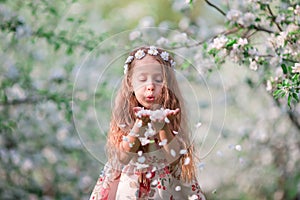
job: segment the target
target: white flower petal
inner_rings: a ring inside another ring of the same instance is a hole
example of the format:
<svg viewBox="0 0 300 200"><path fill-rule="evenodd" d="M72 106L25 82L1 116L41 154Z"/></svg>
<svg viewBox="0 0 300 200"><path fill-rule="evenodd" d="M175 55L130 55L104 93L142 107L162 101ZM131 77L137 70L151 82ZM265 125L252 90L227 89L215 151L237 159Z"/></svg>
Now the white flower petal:
<svg viewBox="0 0 300 200"><path fill-rule="evenodd" d="M173 132L176 136L178 133L177 131L173 131Z"/></svg>
<svg viewBox="0 0 300 200"><path fill-rule="evenodd" d="M142 121L140 120L137 125L138 127L142 127Z"/></svg>
<svg viewBox="0 0 300 200"><path fill-rule="evenodd" d="M241 151L242 149L241 145L236 145L235 148L237 151Z"/></svg>
<svg viewBox="0 0 300 200"><path fill-rule="evenodd" d="M168 61L169 57L169 53L165 51L160 54L160 55L163 60Z"/></svg>
<svg viewBox="0 0 300 200"><path fill-rule="evenodd" d="M156 47L154 46L150 46L150 47L147 53L151 55L158 55L159 52L158 52Z"/></svg>
<svg viewBox="0 0 300 200"><path fill-rule="evenodd" d="M147 174L146 172L146 178L150 179L152 177L152 173L148 172Z"/></svg>
<svg viewBox="0 0 300 200"><path fill-rule="evenodd" d="M127 74L128 70L128 64L125 64L124 67L124 74Z"/></svg>
<svg viewBox="0 0 300 200"><path fill-rule="evenodd" d="M143 156L142 156L137 159L139 163L144 163L146 160L147 159Z"/></svg>
<svg viewBox="0 0 300 200"><path fill-rule="evenodd" d="M174 149L172 149L171 148L170 153L173 157L176 157L176 153Z"/></svg>
<svg viewBox="0 0 300 200"><path fill-rule="evenodd" d="M202 125L201 121L200 123L199 121L195 126L197 127L195 128L200 128Z"/></svg>
<svg viewBox="0 0 300 200"><path fill-rule="evenodd" d="M163 146L166 145L168 140L167 139L163 139L160 143L159 141L159 146Z"/></svg>
<svg viewBox="0 0 300 200"><path fill-rule="evenodd" d="M188 165L190 162L190 158L188 156L186 159L185 157L184 164L184 165Z"/></svg>
<svg viewBox="0 0 300 200"><path fill-rule="evenodd" d="M199 163L198 167L201 171L204 170L205 165L206 164L202 162L200 163Z"/></svg>
<svg viewBox="0 0 300 200"><path fill-rule="evenodd" d="M143 152L142 151L138 151L138 155L141 156L142 156Z"/></svg>
<svg viewBox="0 0 300 200"><path fill-rule="evenodd" d="M167 123L170 123L170 121L166 116L164 121Z"/></svg>
<svg viewBox="0 0 300 200"><path fill-rule="evenodd" d="M157 167L154 166L151 171L154 172L157 170Z"/></svg>
<svg viewBox="0 0 300 200"><path fill-rule="evenodd" d="M134 56L130 56L126 59L125 64L127 64L131 63L134 58Z"/></svg>
<svg viewBox="0 0 300 200"><path fill-rule="evenodd" d="M140 49L141 50L138 50L135 54L135 58L140 59L141 59L146 55L144 51Z"/></svg>
<svg viewBox="0 0 300 200"><path fill-rule="evenodd" d="M152 186L156 186L158 184L158 180L153 180L151 184Z"/></svg>
<svg viewBox="0 0 300 200"><path fill-rule="evenodd" d="M197 200L198 198L199 197L195 194L193 194L193 195L188 197L188 200Z"/></svg>
<svg viewBox="0 0 300 200"><path fill-rule="evenodd" d="M187 150L186 149L182 149L182 151L181 149L179 153L182 154L187 154Z"/></svg>
<svg viewBox="0 0 300 200"><path fill-rule="evenodd" d="M175 189L175 191L180 191L181 190L181 186L176 186Z"/></svg>

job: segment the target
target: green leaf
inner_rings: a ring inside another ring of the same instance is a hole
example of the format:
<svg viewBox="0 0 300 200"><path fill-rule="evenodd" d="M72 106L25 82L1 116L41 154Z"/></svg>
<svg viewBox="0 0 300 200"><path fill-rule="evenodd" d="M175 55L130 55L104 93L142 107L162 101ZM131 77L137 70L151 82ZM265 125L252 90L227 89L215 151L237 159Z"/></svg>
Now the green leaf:
<svg viewBox="0 0 300 200"><path fill-rule="evenodd" d="M291 107L291 103L292 97L291 93L289 93L288 98L288 106Z"/></svg>
<svg viewBox="0 0 300 200"><path fill-rule="evenodd" d="M274 98L275 97L278 96L281 91L282 90L275 90L273 93Z"/></svg>
<svg viewBox="0 0 300 200"><path fill-rule="evenodd" d="M69 46L66 51L67 54L70 55L73 53L73 47L71 46Z"/></svg>
<svg viewBox="0 0 300 200"><path fill-rule="evenodd" d="M299 97L297 93L295 92L293 93L292 94L292 95L296 102L299 102Z"/></svg>
<svg viewBox="0 0 300 200"><path fill-rule="evenodd" d="M232 45L236 43L236 39L232 39L230 40L226 43L226 47L229 47L234 46Z"/></svg>
<svg viewBox="0 0 300 200"><path fill-rule="evenodd" d="M191 64L187 61L185 61L181 66L182 71L183 70L187 69L190 65Z"/></svg>
<svg viewBox="0 0 300 200"><path fill-rule="evenodd" d="M210 50L209 49L208 53L214 56L216 56L216 55L218 52L219 51L215 48L214 48Z"/></svg>
<svg viewBox="0 0 300 200"><path fill-rule="evenodd" d="M281 66L282 69L284 74L287 74L288 70L285 64L283 63Z"/></svg>

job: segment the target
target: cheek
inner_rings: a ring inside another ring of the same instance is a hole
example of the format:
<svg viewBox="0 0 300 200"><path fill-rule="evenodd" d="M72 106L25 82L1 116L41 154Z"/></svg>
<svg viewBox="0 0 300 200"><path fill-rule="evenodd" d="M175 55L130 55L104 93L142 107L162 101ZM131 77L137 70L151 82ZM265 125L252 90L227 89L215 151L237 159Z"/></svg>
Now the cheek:
<svg viewBox="0 0 300 200"><path fill-rule="evenodd" d="M157 85L156 88L157 92L161 93L160 92L162 91L163 87L163 85Z"/></svg>

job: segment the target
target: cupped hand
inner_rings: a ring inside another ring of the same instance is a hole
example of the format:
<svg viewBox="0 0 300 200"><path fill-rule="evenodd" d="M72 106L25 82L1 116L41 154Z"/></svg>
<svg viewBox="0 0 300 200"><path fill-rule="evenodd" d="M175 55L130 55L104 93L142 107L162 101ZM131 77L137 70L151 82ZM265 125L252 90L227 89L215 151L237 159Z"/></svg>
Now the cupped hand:
<svg viewBox="0 0 300 200"><path fill-rule="evenodd" d="M140 107L134 107L133 110L137 118L137 119L142 121L142 126L144 126L148 124L151 120L150 119L150 111L149 113L146 109L145 111L144 108Z"/></svg>

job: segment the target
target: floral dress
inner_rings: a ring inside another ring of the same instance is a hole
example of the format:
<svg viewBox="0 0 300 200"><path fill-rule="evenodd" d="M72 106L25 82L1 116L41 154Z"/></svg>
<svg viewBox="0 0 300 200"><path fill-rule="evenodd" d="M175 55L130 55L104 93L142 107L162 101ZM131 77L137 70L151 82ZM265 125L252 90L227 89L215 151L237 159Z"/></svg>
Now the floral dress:
<svg viewBox="0 0 300 200"><path fill-rule="evenodd" d="M180 180L181 168L179 165L171 165L160 153L154 152L133 157L129 163L124 165L117 161L118 160L107 162L98 180L90 197L90 200L136 200L183 200L187 199L200 200L205 200L205 196L202 192L198 183L196 180L189 183L186 183Z"/></svg>

